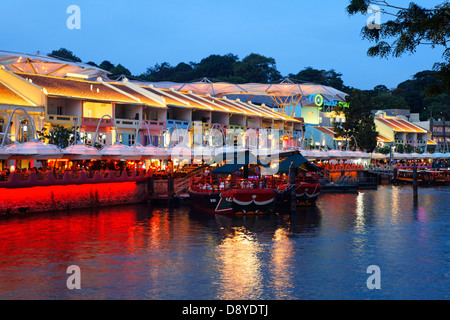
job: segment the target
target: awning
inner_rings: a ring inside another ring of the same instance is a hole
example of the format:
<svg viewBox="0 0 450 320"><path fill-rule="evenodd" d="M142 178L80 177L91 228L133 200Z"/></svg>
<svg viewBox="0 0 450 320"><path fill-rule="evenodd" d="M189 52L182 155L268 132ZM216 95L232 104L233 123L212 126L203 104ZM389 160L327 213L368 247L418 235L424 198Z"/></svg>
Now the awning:
<svg viewBox="0 0 450 320"><path fill-rule="evenodd" d="M321 169L309 161L299 153L295 153L290 156L284 160L280 162L278 171L282 173L289 173L289 169L291 164L292 163L295 168L299 168L300 170L310 172L314 172L321 171Z"/></svg>

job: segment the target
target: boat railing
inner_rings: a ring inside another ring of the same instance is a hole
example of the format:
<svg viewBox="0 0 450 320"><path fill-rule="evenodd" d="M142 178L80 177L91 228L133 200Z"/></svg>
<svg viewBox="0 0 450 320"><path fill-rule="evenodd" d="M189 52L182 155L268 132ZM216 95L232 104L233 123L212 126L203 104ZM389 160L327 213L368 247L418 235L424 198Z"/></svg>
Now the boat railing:
<svg viewBox="0 0 450 320"><path fill-rule="evenodd" d="M364 165L354 164L327 164L322 168L326 171L331 172L352 171L364 171L365 169Z"/></svg>
<svg viewBox="0 0 450 320"><path fill-rule="evenodd" d="M225 179L212 176L203 176L201 177L192 177L190 185L191 190L198 192L210 193L223 191L233 189L267 189L275 187L275 180L273 177L263 178L250 178L246 179L242 178L232 178L234 179L227 178Z"/></svg>

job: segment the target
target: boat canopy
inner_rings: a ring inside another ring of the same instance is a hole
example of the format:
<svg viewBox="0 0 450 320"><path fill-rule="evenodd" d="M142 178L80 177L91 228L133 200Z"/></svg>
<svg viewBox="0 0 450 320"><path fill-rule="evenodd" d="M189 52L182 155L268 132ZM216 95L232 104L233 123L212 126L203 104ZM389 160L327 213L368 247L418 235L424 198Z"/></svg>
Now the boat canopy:
<svg viewBox="0 0 450 320"><path fill-rule="evenodd" d="M241 169L242 167L247 166L252 164L265 167L269 167L269 164L264 164L259 161L255 155L248 151L241 153L237 154L233 159L229 160L223 165L213 170L212 173L217 174L231 174Z"/></svg>
<svg viewBox="0 0 450 320"><path fill-rule="evenodd" d="M314 172L321 171L321 169L308 160L299 153L295 152L290 156L285 159L279 163L279 167L278 171L281 173L289 173L289 169L292 162L295 168L299 168L304 171L310 172Z"/></svg>

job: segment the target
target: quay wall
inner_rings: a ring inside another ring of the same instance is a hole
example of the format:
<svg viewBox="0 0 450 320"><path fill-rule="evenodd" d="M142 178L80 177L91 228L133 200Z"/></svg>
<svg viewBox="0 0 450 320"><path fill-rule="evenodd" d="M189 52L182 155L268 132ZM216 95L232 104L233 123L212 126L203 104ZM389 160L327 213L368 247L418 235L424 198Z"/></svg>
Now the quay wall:
<svg viewBox="0 0 450 320"><path fill-rule="evenodd" d="M147 183L144 181L130 181L126 182L68 185L38 186L22 188L0 188L0 215L20 215L38 212L66 210L116 205L123 204L131 204L145 202L148 198Z"/></svg>

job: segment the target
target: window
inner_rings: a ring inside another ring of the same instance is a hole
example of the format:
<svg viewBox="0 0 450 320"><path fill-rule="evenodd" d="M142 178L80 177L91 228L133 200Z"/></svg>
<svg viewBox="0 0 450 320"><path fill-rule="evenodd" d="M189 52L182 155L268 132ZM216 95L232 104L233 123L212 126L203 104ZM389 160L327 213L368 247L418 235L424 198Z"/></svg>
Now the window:
<svg viewBox="0 0 450 320"><path fill-rule="evenodd" d="M62 110L63 112L63 107L61 106L57 106L57 115L61 115L63 114Z"/></svg>
<svg viewBox="0 0 450 320"><path fill-rule="evenodd" d="M130 146L134 145L135 141L135 135L131 134L129 136L129 144Z"/></svg>
<svg viewBox="0 0 450 320"><path fill-rule="evenodd" d="M28 140L28 120L26 119L24 119L19 122L19 123L18 142L27 142Z"/></svg>

